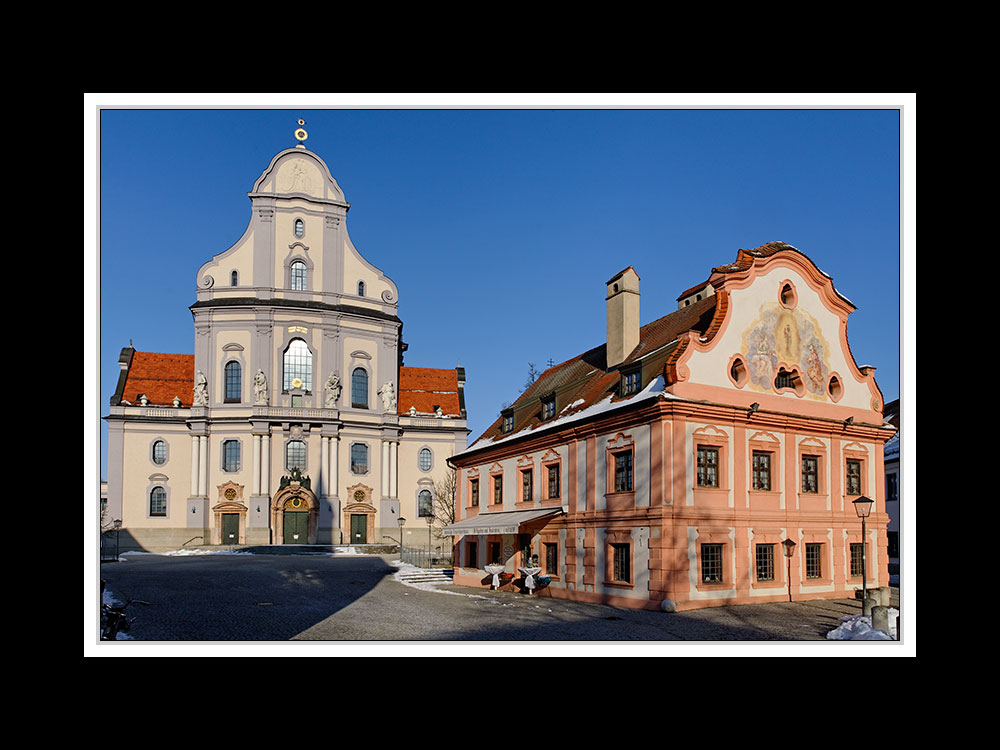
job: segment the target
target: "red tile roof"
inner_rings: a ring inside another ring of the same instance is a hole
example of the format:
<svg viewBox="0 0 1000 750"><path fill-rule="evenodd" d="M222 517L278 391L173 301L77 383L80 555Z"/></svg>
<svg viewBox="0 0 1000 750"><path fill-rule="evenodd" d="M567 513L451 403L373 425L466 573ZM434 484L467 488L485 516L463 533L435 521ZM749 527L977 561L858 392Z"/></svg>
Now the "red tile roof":
<svg viewBox="0 0 1000 750"><path fill-rule="evenodd" d="M182 406L191 406L194 383L194 355L154 353L134 351L121 398L135 405L139 404L140 395L145 394L150 404L172 406L174 397L179 397Z"/></svg>
<svg viewBox="0 0 1000 750"><path fill-rule="evenodd" d="M424 414L434 414L436 405L440 407L444 415L461 416L457 370L409 367L401 366L399 372L399 384L397 402L397 410L400 415L408 414L412 406L416 408L416 412Z"/></svg>

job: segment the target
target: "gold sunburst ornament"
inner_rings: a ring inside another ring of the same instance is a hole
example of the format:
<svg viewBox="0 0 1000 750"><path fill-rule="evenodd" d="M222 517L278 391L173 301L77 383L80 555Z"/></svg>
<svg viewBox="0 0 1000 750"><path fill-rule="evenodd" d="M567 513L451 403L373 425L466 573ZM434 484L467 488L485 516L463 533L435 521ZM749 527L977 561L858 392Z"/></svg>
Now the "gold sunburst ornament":
<svg viewBox="0 0 1000 750"><path fill-rule="evenodd" d="M308 138L308 134L306 130L302 127L306 122L302 119L298 119L297 122L300 127L295 130L294 134L301 147L303 141L304 141Z"/></svg>

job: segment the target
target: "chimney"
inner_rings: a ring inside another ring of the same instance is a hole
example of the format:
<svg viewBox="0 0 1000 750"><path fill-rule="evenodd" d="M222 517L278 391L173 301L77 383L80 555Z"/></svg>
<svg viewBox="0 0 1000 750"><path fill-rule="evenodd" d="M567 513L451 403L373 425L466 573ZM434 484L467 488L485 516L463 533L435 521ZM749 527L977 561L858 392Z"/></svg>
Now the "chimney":
<svg viewBox="0 0 1000 750"><path fill-rule="evenodd" d="M606 308L607 322L606 364L609 370L622 363L639 343L639 276L631 265L606 282L607 286Z"/></svg>

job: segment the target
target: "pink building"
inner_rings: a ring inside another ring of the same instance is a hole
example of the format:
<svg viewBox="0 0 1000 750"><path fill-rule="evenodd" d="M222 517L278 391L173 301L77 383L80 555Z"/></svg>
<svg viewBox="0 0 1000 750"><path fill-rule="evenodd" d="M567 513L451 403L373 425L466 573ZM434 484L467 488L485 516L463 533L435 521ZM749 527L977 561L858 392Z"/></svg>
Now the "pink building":
<svg viewBox="0 0 1000 750"><path fill-rule="evenodd" d="M636 608L682 610L739 603L851 597L862 585L863 558L868 589L888 586L883 446L894 430L882 423L883 400L871 368L857 366L848 346L847 321L855 307L803 253L785 243L770 243L754 250L739 250L735 262L714 268L706 282L683 292L673 313L639 326L639 275L630 266L607 281L607 341L544 372L484 434L450 461L457 469L456 521L444 530L455 538L455 583L486 587L496 582L510 590ZM864 496L875 500L864 538L852 501ZM495 579L485 568L494 562L504 567ZM521 568L540 567L529 579Z"/></svg>

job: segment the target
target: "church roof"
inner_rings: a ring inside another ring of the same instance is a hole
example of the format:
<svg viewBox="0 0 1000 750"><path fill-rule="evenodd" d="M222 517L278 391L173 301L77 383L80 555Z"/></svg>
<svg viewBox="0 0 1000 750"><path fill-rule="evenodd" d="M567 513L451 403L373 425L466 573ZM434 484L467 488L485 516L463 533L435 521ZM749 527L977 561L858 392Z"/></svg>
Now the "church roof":
<svg viewBox="0 0 1000 750"><path fill-rule="evenodd" d="M400 415L409 414L411 407L419 414L434 414L439 406L444 416L461 416L461 404L459 390L458 370L454 369L438 369L401 366L399 372L399 388L397 400L397 410Z"/></svg>
<svg viewBox="0 0 1000 750"><path fill-rule="evenodd" d="M194 386L194 355L155 353L134 351L121 392L121 400L137 406L141 395L145 395L150 404L172 406L174 397L179 398L181 405L186 407L191 406Z"/></svg>

